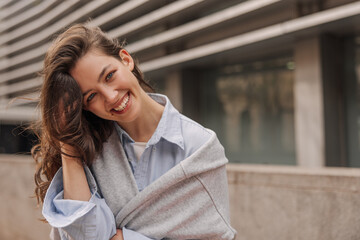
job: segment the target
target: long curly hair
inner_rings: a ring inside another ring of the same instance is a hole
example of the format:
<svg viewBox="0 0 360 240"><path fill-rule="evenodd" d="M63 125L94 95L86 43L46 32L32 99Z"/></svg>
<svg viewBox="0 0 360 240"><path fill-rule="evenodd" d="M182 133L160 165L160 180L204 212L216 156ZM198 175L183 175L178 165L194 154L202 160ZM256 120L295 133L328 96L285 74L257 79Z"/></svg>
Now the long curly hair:
<svg viewBox="0 0 360 240"><path fill-rule="evenodd" d="M108 120L102 119L90 112L83 109L82 94L77 82L73 79L69 73L81 57L91 50L96 49L109 56L113 56L120 61L119 52L123 47L124 44L119 43L116 39L111 39L97 27L92 27L87 24L77 24L70 27L57 37L46 53L42 72L43 82L40 95L39 107L41 110L41 120L33 125L38 131L39 143L33 147L31 152L34 159L37 164L35 175L35 192L38 203L43 202L45 195L50 183L58 169L62 166L61 154L66 154L61 152L60 142L73 146L76 150L77 156L71 156L79 158L85 164L89 166L94 161L96 154L102 151L103 144L113 131L113 122ZM153 92L152 88L144 79L143 75L135 62L133 73L138 80L141 87L147 92Z"/></svg>

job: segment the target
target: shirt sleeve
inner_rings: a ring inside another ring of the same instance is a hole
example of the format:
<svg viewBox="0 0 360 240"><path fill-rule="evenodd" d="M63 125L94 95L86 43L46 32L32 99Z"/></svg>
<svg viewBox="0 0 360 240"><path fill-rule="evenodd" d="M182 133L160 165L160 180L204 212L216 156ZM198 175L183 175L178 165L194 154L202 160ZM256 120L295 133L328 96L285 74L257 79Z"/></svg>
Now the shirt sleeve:
<svg viewBox="0 0 360 240"><path fill-rule="evenodd" d="M122 233L123 231L123 236L124 240L154 240L152 239L147 237L139 233L129 229L127 229L124 227L123 226Z"/></svg>
<svg viewBox="0 0 360 240"><path fill-rule="evenodd" d="M86 172L91 193L91 197L89 201L82 201L63 199L63 183L62 168L60 168L53 178L45 196L42 214L51 226L57 229L62 240L73 239L79 240L108 239L115 235L116 231L115 219L110 209L103 198L98 194L95 180L92 176L89 169L85 167Z"/></svg>

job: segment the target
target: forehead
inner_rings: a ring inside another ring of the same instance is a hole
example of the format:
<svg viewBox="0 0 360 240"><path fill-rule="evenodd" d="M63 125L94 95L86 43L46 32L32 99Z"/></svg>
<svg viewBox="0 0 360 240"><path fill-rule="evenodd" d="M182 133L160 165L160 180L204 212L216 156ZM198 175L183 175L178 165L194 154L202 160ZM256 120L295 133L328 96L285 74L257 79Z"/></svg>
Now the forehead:
<svg viewBox="0 0 360 240"><path fill-rule="evenodd" d="M104 67L104 66L116 64L116 59L103 53L99 51L92 50L88 52L77 61L74 66L69 72L72 77L81 85L81 82L85 79L88 81L92 80L93 78L97 79L99 75Z"/></svg>
<svg viewBox="0 0 360 240"><path fill-rule="evenodd" d="M84 67L88 69L89 69L89 66L96 67L94 66L99 66L100 63L104 61L111 61L113 58L97 50L91 50L77 60L74 66L71 70L70 72L76 71Z"/></svg>

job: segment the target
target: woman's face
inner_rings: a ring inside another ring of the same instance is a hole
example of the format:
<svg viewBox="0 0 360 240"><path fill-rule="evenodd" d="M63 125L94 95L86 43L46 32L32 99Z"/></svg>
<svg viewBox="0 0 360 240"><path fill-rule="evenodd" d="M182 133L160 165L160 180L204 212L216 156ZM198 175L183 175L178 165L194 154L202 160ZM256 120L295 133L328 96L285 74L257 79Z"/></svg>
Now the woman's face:
<svg viewBox="0 0 360 240"><path fill-rule="evenodd" d="M121 125L121 123L128 123L134 121L139 115L141 108L141 96L145 93L140 86L137 79L132 73L134 66L134 62L130 55L124 50L119 51L119 56L122 58L122 62L115 58L104 54L99 51L92 50L79 59L74 67L70 72L71 76L77 81L83 94L84 109L90 111L99 117L105 119L116 121Z"/></svg>

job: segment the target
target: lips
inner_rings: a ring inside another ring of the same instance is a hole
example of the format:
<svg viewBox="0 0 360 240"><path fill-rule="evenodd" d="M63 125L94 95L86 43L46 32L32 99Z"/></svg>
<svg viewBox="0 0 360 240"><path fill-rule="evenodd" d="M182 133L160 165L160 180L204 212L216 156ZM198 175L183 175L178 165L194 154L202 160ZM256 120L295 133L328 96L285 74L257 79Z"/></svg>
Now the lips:
<svg viewBox="0 0 360 240"><path fill-rule="evenodd" d="M124 110L127 110L130 104L130 94L128 91L128 93L124 95L124 96L116 105L111 111L117 113L122 113L126 111Z"/></svg>

